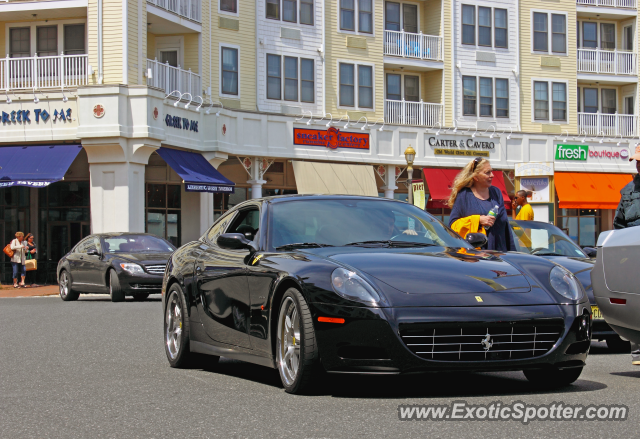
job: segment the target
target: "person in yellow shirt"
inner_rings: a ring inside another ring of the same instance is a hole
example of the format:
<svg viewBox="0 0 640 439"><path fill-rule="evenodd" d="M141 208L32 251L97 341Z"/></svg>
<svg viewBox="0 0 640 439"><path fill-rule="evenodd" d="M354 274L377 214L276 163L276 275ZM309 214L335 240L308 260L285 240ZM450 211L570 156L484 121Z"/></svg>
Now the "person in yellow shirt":
<svg viewBox="0 0 640 439"><path fill-rule="evenodd" d="M527 191L521 190L516 193L516 197L512 203L512 218L517 220L534 221L534 214L533 210L531 206L527 200ZM517 213L517 207L520 207L519 211Z"/></svg>

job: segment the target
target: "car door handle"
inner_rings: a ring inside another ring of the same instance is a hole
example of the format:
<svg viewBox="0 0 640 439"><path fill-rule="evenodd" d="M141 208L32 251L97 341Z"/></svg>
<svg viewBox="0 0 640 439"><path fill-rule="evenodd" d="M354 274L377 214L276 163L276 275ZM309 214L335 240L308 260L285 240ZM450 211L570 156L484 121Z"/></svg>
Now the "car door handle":
<svg viewBox="0 0 640 439"><path fill-rule="evenodd" d="M202 268L200 266L196 266L196 270L198 273L202 271Z"/></svg>
<svg viewBox="0 0 640 439"><path fill-rule="evenodd" d="M83 259L82 255L81 257L78 258L82 260L83 260Z"/></svg>

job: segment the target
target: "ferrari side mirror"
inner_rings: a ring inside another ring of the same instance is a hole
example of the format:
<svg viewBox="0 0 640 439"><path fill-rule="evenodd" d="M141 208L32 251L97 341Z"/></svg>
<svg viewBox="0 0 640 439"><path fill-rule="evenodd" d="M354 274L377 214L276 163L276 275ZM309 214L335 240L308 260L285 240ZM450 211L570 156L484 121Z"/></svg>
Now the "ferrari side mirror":
<svg viewBox="0 0 640 439"><path fill-rule="evenodd" d="M481 248L487 244L487 236L482 233L470 233L466 235L465 240L471 245L475 248Z"/></svg>
<svg viewBox="0 0 640 439"><path fill-rule="evenodd" d="M219 247L223 249L233 250L246 249L252 249L251 242L243 234L239 233L224 233L219 236L216 241Z"/></svg>

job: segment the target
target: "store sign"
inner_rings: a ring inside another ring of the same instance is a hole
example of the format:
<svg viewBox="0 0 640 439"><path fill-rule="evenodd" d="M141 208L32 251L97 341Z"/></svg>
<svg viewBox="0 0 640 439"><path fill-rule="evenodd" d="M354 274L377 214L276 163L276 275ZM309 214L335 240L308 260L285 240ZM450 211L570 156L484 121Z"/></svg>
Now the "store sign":
<svg viewBox="0 0 640 439"><path fill-rule="evenodd" d="M434 147L434 155L446 155L470 157L490 157L490 152L495 150L495 142L491 141L481 141L474 138L460 139L450 139L438 137L429 137L428 142L431 147Z"/></svg>
<svg viewBox="0 0 640 439"><path fill-rule="evenodd" d="M586 161L589 154L589 145L570 145L558 144L556 148L556 154L555 159L558 160Z"/></svg>
<svg viewBox="0 0 640 439"><path fill-rule="evenodd" d="M196 132L198 132L198 121L190 120L188 118L184 118L167 114L165 118L165 122L168 127L170 127Z"/></svg>
<svg viewBox="0 0 640 439"><path fill-rule="evenodd" d="M425 185L423 180L415 180L412 182L413 200L413 204L423 210L425 210L426 206Z"/></svg>
<svg viewBox="0 0 640 439"><path fill-rule="evenodd" d="M294 128L294 145L322 146L332 149L343 148L359 149L370 150L369 133L343 133L335 127L331 127L326 130L302 129Z"/></svg>
<svg viewBox="0 0 640 439"><path fill-rule="evenodd" d="M223 193L234 193L234 186L220 186L201 184L195 184L185 183L185 190L188 192L200 192Z"/></svg>
<svg viewBox="0 0 640 439"><path fill-rule="evenodd" d="M626 148L618 150L609 148L605 149L593 149L589 150L589 155L588 153L589 158L598 158L598 159L602 158L614 160L627 160L629 157L629 152Z"/></svg>
<svg viewBox="0 0 640 439"><path fill-rule="evenodd" d="M515 166L515 177L530 176L550 176L554 175L554 166L552 162L540 162L536 163L517 163Z"/></svg>
<svg viewBox="0 0 640 439"><path fill-rule="evenodd" d="M549 177L521 177L520 180L520 189L532 192L532 195L529 201L533 203L548 203L550 199Z"/></svg>
<svg viewBox="0 0 640 439"><path fill-rule="evenodd" d="M32 122L32 117L34 122L47 122L50 118L53 121L59 120L64 121L72 121L71 112L73 111L69 108L65 109L63 108L59 110L55 109L52 115L45 109L34 109L32 115L31 110L16 110L9 112L2 111L1 116L1 120L3 124L22 123Z"/></svg>

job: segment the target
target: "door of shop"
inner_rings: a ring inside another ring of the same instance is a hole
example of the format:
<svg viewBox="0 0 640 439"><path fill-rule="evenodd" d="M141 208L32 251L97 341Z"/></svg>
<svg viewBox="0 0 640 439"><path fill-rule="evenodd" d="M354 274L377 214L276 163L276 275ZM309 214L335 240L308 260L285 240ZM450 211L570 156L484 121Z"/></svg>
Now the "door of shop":
<svg viewBox="0 0 640 439"><path fill-rule="evenodd" d="M89 222L79 221L53 221L48 223L47 244L47 283L55 283L56 279L56 269L58 261L74 246L82 239L90 234Z"/></svg>

